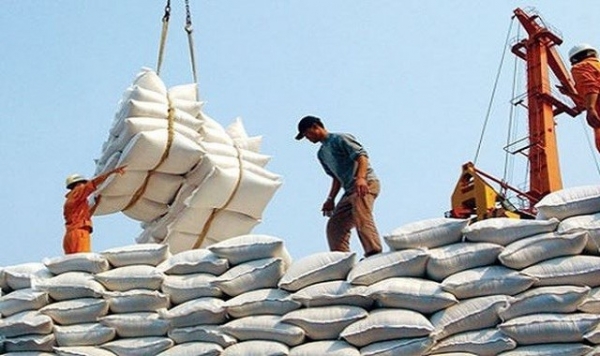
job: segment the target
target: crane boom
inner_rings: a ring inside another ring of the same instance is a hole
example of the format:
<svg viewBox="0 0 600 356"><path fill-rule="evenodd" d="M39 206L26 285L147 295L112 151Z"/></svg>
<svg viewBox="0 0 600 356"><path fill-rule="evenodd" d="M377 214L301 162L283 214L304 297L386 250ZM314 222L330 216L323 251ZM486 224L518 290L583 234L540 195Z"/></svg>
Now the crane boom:
<svg viewBox="0 0 600 356"><path fill-rule="evenodd" d="M558 153L555 125L555 117L563 112L575 118L583 109L582 102L575 89L573 81L556 48L562 43L562 39L543 24L538 14L530 14L517 7L513 13L527 33L527 37L512 46L511 51L526 62L527 70L527 87L528 139L527 145L512 153L522 153L527 157L529 165L529 186L527 192L519 192L512 188L527 203L525 208L511 211L504 209L508 203L506 198L491 188L484 178L490 179L491 175L485 174L471 163L463 164L463 171L451 199L452 209L447 216L465 218L475 215L479 219L501 216L516 217L531 217L534 213L534 205L549 193L562 189L562 181ZM550 79L551 73L559 80L558 90L573 100L575 106L571 106L553 94ZM507 184L494 178L493 181L506 188Z"/></svg>

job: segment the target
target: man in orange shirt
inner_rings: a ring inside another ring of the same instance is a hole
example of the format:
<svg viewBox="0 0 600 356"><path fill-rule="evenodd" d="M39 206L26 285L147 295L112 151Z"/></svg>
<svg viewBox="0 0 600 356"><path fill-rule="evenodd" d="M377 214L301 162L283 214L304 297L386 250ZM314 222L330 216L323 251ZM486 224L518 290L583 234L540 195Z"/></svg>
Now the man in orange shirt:
<svg viewBox="0 0 600 356"><path fill-rule="evenodd" d="M65 221L66 231L63 242L63 247L65 254L69 254L81 252L91 252L91 246L90 236L93 229L91 218L95 207L90 207L88 203L88 199L91 194L95 192L98 186L114 173L123 174L125 167L119 167L89 180L77 174L74 174L66 178L66 187L70 191L65 195L66 199L63 209L63 213Z"/></svg>
<svg viewBox="0 0 600 356"><path fill-rule="evenodd" d="M571 72L573 78L575 82L575 86L578 93L584 100L584 105L587 112L586 117L587 123L593 128L595 137L595 143L598 151L600 152L600 100L597 99L600 92L600 62L598 59L598 52L595 48L588 44L580 44L573 47L569 52L569 59L572 65Z"/></svg>

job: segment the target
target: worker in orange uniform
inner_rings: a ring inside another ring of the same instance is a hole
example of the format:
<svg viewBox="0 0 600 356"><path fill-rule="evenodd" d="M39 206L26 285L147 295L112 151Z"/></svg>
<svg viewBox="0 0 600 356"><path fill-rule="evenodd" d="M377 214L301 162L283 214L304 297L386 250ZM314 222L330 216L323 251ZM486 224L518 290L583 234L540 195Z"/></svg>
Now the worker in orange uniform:
<svg viewBox="0 0 600 356"><path fill-rule="evenodd" d="M66 188L70 190L66 195L66 200L64 204L63 213L65 221L66 231L63 242L63 247L65 254L69 254L81 252L91 252L91 243L92 223L91 219L95 206L90 207L88 201L89 196L96 191L97 187L114 173L123 174L125 167L119 167L89 180L78 174L74 174L66 178Z"/></svg>
<svg viewBox="0 0 600 356"><path fill-rule="evenodd" d="M372 215L374 202L380 191L380 183L370 164L367 152L361 144L350 134L328 132L319 118L312 116L305 116L298 124L298 133L294 139L299 140L305 137L311 142L321 144L317 156L327 175L331 177L332 181L328 196L322 207L323 214L329 217L327 225L327 236L330 251L350 252L350 243L351 229L355 228L364 251L364 256L368 257L382 252L381 241ZM336 205L334 200L342 188L344 193Z"/></svg>
<svg viewBox="0 0 600 356"><path fill-rule="evenodd" d="M598 151L600 152L600 101L598 98L600 91L600 62L598 59L598 52L595 48L588 44L580 44L573 47L569 52L569 59L572 65L571 72L573 78L575 82L575 86L578 93L584 100L584 104L586 111L586 119L588 124L593 128L595 137L595 143Z"/></svg>

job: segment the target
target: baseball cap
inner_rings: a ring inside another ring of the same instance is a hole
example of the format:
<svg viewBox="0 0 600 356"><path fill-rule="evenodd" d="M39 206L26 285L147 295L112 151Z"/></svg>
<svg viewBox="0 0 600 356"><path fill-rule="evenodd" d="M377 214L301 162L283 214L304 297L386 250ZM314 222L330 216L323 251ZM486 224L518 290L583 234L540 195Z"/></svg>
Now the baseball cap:
<svg viewBox="0 0 600 356"><path fill-rule="evenodd" d="M305 137L304 136L305 131L311 127L316 124L322 127L323 127L323 123L322 122L318 117L312 116L305 116L299 121L298 126L298 133L295 137L296 140L300 140Z"/></svg>

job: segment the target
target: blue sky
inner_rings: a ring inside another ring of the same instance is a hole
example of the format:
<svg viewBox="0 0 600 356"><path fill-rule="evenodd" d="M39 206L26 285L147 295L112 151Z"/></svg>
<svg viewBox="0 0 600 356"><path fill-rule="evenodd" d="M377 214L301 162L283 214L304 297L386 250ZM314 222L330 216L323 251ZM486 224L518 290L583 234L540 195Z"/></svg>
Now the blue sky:
<svg viewBox="0 0 600 356"><path fill-rule="evenodd" d="M381 235L409 222L441 216L449 209L451 195L462 164L474 158L514 8L534 6L547 22L561 32L565 43L558 49L565 59L568 48L582 41L600 47L599 27L593 0L558 1L308 0L298 1L254 0L190 0L200 89L206 113L225 126L240 116L250 136L263 135L262 152L273 157L267 168L283 177L284 183L263 214L263 222L252 232L281 237L294 259L327 250L321 206L331 184L314 158L318 146L293 140L298 119L306 114L321 116L330 131L353 133L369 151L373 165L383 184L374 210ZM62 254L64 178L74 172L91 175L121 96L141 67L156 67L161 21L165 1L132 0L124 1L38 1L4 0L0 20L1 71L0 176L1 266L36 261ZM597 153L590 149L581 116L576 119L559 116L557 129L564 187L598 183ZM491 174L502 177L514 56L508 52L477 164ZM184 24L183 1L173 1L170 32L161 75L168 87L192 82ZM95 218L94 251L132 244L141 231L138 223L120 214ZM512 185L524 184L524 172L517 171ZM362 250L353 236L353 248L361 255ZM520 113L521 123L525 125L525 112Z"/></svg>

